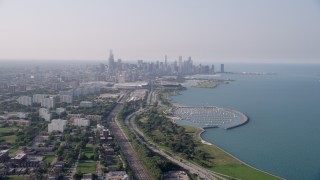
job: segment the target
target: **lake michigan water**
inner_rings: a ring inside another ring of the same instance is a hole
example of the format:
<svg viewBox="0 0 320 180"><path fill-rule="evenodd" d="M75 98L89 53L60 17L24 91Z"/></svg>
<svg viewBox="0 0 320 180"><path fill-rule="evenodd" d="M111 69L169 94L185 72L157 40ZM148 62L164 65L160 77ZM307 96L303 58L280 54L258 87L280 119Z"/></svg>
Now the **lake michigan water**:
<svg viewBox="0 0 320 180"><path fill-rule="evenodd" d="M227 130L216 128L207 130L202 137L207 141L215 144L247 163L255 167L287 179L298 180L305 180L320 179L320 65L288 64L225 64L226 71L241 72L259 72L278 73L275 75L224 75L218 78L226 79L229 78L235 80L229 84L224 84L214 89L194 88L189 88L181 93L181 95L172 97L172 101L183 104L197 106L212 105L235 109L244 113L250 117L250 122L243 126L231 130Z"/></svg>

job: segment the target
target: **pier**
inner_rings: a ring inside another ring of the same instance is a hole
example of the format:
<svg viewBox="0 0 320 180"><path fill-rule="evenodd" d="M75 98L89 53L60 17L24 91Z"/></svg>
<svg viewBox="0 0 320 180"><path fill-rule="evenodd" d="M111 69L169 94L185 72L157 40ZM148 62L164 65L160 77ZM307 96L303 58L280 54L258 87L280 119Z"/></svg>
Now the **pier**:
<svg viewBox="0 0 320 180"><path fill-rule="evenodd" d="M242 125L247 123L249 119L246 115L241 112L235 110L218 107L214 106L196 107L183 106L179 106L172 109L174 115L180 117L182 121L183 120L188 121L202 128L217 128L217 127L226 129L230 129L241 126Z"/></svg>

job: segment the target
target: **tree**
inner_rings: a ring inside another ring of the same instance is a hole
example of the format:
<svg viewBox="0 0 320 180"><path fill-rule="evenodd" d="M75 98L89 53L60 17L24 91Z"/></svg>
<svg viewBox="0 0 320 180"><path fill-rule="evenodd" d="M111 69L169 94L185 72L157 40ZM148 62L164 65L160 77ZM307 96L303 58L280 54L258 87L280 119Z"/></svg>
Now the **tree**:
<svg viewBox="0 0 320 180"><path fill-rule="evenodd" d="M81 152L80 157L81 160L87 160L88 158L84 152Z"/></svg>

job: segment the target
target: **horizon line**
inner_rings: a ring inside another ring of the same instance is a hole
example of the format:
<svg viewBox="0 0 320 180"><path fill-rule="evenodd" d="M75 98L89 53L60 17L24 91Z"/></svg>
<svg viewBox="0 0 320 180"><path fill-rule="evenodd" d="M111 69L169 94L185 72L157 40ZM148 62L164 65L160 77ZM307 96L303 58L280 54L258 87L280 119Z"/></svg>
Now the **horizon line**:
<svg viewBox="0 0 320 180"><path fill-rule="evenodd" d="M276 59L269 59L261 58L261 61L253 61L248 59L236 60L229 59L211 60L192 60L193 62L202 63L224 63L245 64L249 63L254 64L320 64L319 59L314 59L315 60L313 61L305 61L306 59L302 60L301 58L302 62L295 61L281 60L274 58ZM108 61L107 57L106 59L72 59L64 58L66 59L58 58L45 58L41 59L37 58L27 58L23 59L19 58L0 58L0 63L5 62L7 63L12 61L17 62L22 62L20 61L27 62L45 62L49 63L53 61L57 61L62 62L60 61L69 62L95 62L100 63L104 61L106 62ZM138 59L130 60L126 59L126 60L119 58L120 59L124 62L135 62L139 60L142 60L146 62L156 62L158 61L161 62L165 60L158 60ZM175 59L168 59L168 62L173 62L178 61ZM307 59L309 60L313 60L313 59Z"/></svg>

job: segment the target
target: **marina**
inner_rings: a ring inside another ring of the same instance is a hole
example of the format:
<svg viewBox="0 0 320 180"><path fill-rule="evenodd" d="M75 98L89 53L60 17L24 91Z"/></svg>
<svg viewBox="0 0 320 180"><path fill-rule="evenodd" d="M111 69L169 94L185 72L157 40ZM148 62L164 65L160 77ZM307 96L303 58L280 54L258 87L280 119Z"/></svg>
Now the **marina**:
<svg viewBox="0 0 320 180"><path fill-rule="evenodd" d="M244 114L238 111L233 110L214 106L198 107L194 107L182 106L180 107L175 107L173 110L173 114L176 116L180 117L181 119L182 120L190 122L195 125L202 128L217 128L230 129L241 126L242 125L248 122L249 118Z"/></svg>

